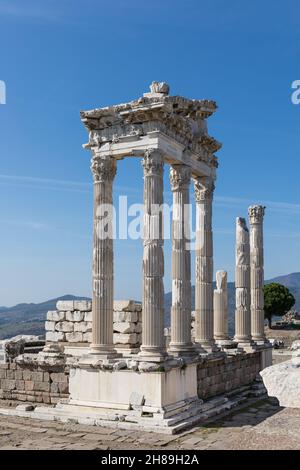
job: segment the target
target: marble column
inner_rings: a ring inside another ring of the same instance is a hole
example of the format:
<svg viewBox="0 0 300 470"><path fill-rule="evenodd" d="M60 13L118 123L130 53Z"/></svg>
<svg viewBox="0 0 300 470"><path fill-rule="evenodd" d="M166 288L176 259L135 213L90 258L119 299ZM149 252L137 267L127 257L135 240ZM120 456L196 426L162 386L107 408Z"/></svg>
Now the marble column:
<svg viewBox="0 0 300 470"><path fill-rule="evenodd" d="M213 352L216 348L213 336L213 251L212 228L212 205L214 186L214 181L208 177L198 177L195 181L196 219L196 268L195 291L195 341L199 352Z"/></svg>
<svg viewBox="0 0 300 470"><path fill-rule="evenodd" d="M92 313L92 337L91 352L102 356L111 357L116 355L113 345L113 193L112 195L113 182L116 172L116 161L111 157L101 157L95 152L91 162L91 166L94 182L94 217L93 240L93 290Z"/></svg>
<svg viewBox="0 0 300 470"><path fill-rule="evenodd" d="M237 217L236 222L236 257L235 280L236 305L235 316L235 339L241 347L251 344L251 328L250 305L250 257L249 232L244 218Z"/></svg>
<svg viewBox="0 0 300 470"><path fill-rule="evenodd" d="M255 205L249 207L248 212L250 224L250 254L251 276L251 329L252 339L259 344L266 341L264 330L264 296L263 292L264 280L264 264L263 241L263 221L265 210L265 206Z"/></svg>
<svg viewBox="0 0 300 470"><path fill-rule="evenodd" d="M170 178L171 188L173 195L173 213L172 236L172 297L171 320L171 339L169 347L169 352L174 355L182 355L191 354L194 349L191 340L191 271L190 250L188 246L189 240L189 189L191 173L190 168L185 165L176 164L171 166L170 171Z"/></svg>
<svg viewBox="0 0 300 470"><path fill-rule="evenodd" d="M142 333L142 343L140 355L146 360L157 361L163 361L166 354L165 350L164 329L164 287L163 283L164 269L163 238L163 215L162 211L163 197L163 154L157 149L148 149L145 153L142 163L144 170L144 228L143 239L144 246L143 259L143 280L142 321L143 326Z"/></svg>
<svg viewBox="0 0 300 470"><path fill-rule="evenodd" d="M228 302L227 279L227 272L222 270L216 272L216 288L214 291L214 338L216 342L219 346L224 346L228 345L232 343L228 335Z"/></svg>

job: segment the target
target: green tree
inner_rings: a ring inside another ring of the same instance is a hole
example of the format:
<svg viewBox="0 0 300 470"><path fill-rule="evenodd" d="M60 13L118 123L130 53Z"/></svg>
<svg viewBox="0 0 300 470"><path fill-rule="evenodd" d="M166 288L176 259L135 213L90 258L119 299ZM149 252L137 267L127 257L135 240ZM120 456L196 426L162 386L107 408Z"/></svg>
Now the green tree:
<svg viewBox="0 0 300 470"><path fill-rule="evenodd" d="M295 303L295 298L290 292L288 288L278 283L271 283L264 286L264 313L265 317L268 321L269 328L273 327L272 326L272 316L274 315L281 316L288 312L292 308Z"/></svg>

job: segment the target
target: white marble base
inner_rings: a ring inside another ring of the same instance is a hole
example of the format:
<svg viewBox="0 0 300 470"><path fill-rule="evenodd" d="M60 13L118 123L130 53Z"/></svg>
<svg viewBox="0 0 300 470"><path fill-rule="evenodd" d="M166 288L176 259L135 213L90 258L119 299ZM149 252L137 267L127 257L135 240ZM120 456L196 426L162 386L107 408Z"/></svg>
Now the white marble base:
<svg viewBox="0 0 300 470"><path fill-rule="evenodd" d="M126 369L122 370L109 371L91 367L87 364L82 364L76 368L71 368L70 373L69 392L70 390L70 404L74 403L84 405L102 407L109 407L117 409L130 408L130 404L131 394L134 392L144 397L144 404L148 406L160 408L180 401L197 397L197 364L189 364L183 368L175 368L165 372L140 372Z"/></svg>

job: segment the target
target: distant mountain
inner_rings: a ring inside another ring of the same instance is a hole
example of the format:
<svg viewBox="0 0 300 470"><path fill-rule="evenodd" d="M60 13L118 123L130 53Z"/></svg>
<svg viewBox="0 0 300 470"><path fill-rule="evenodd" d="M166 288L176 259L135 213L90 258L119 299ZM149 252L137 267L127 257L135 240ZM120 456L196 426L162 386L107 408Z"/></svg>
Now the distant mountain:
<svg viewBox="0 0 300 470"><path fill-rule="evenodd" d="M91 300L86 297L79 297L72 295L66 295L40 303L22 303L12 307L0 306L0 339L8 338L20 334L29 334L44 335L44 323L47 311L56 309L56 304L58 300L75 300L82 299ZM281 283L290 289L296 300L295 309L300 310L300 273L294 273L287 275L279 276L269 280L265 281L266 283L275 282ZM229 331L231 335L234 330L235 289L234 282L228 282L229 309ZM170 326L170 314L172 299L172 294L169 292L165 294L165 325ZM195 305L195 288L193 285L192 290L192 308L194 311Z"/></svg>

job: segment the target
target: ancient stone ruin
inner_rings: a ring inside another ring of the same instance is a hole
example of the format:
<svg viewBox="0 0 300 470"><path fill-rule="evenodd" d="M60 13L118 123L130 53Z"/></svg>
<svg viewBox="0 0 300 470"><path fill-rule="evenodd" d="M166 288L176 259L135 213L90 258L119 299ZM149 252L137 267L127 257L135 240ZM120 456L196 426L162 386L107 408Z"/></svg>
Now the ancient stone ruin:
<svg viewBox="0 0 300 470"><path fill-rule="evenodd" d="M170 96L168 84L153 82L148 93L129 103L81 112L81 119L89 134L89 140L85 146L92 154L91 167L94 185L93 302L59 302L56 311L48 313L46 324L47 347L37 355L19 355L13 364L4 363L1 367L1 397L34 402L57 403L56 407L36 407L33 411L15 410L18 415L128 428L132 427L162 432L176 432L232 407L248 396L266 392L260 383L255 381L258 373L271 363L272 349L264 334L263 291L263 226L264 206L249 207L250 235L244 219L237 218L236 267L236 330L234 339L228 336L227 272L217 271L217 289L213 290L213 250L212 207L218 161L215 154L221 146L207 131L207 120L216 110L216 103L208 100L193 100L177 96ZM132 301L114 302L114 254L112 237L101 237L98 233L113 233L113 218L99 215L98 207L113 204L113 183L119 161L125 158L140 158L144 173L144 197L143 282L142 305ZM170 167L170 182L173 198L172 283L172 299L170 341L164 336L164 259L162 217L161 207L164 195L163 171ZM189 202L189 188L192 183L194 187L193 203L196 207L196 246L194 336L191 333L191 257L186 228L189 222L185 207Z"/></svg>

